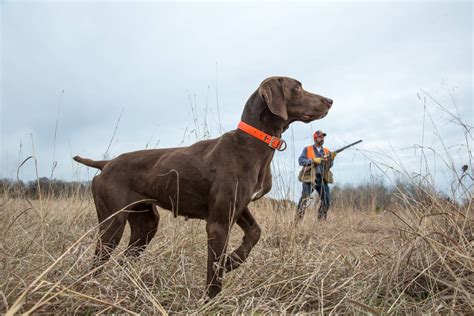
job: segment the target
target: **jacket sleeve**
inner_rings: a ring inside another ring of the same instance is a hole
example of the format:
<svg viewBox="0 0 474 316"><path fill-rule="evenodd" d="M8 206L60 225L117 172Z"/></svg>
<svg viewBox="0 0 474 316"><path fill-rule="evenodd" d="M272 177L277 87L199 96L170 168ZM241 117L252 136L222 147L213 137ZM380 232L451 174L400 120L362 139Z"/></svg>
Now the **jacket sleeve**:
<svg viewBox="0 0 474 316"><path fill-rule="evenodd" d="M300 166L304 166L311 165L312 161L312 160L307 158L307 148L305 147L301 155L298 160Z"/></svg>
<svg viewBox="0 0 474 316"><path fill-rule="evenodd" d="M328 167L331 168L333 167L334 163L334 159L330 158L329 160ZM331 151L329 151L329 157L331 157Z"/></svg>

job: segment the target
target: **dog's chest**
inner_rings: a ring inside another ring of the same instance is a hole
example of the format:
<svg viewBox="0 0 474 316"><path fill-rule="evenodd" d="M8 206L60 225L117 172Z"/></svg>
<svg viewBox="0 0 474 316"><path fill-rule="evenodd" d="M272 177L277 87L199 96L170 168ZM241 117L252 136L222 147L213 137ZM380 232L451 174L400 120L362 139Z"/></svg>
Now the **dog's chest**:
<svg viewBox="0 0 474 316"><path fill-rule="evenodd" d="M251 200L256 200L262 197L271 190L272 184L272 178L270 168L265 168L264 172L259 173L258 181L254 188Z"/></svg>

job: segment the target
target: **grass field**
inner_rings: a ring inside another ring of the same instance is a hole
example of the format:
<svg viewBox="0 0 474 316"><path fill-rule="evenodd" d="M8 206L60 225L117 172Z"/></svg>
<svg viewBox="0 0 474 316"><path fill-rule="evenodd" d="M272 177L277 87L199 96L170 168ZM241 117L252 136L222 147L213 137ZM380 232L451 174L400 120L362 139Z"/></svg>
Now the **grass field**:
<svg viewBox="0 0 474 316"><path fill-rule="evenodd" d="M129 232L127 227L125 237L101 276L93 278L89 273L97 231L94 227L97 223L93 201L87 196L58 199L24 200L3 195L0 204L0 312L70 313L138 313L142 314L189 313L201 314L218 313L364 313L378 314L401 313L472 313L474 288L473 257L474 234L471 202L460 206L435 198L429 202L405 201L392 209L377 212L332 208L326 222L316 222L314 210L309 210L302 224L293 225L294 206L264 199L250 206L262 229L262 237L246 262L238 269L224 276L224 289L216 299L208 302L205 297L206 249L205 222L172 217L171 213L160 209L161 220L158 233L143 255L131 262L121 260ZM234 227L228 250L238 246L243 234L238 227Z"/></svg>

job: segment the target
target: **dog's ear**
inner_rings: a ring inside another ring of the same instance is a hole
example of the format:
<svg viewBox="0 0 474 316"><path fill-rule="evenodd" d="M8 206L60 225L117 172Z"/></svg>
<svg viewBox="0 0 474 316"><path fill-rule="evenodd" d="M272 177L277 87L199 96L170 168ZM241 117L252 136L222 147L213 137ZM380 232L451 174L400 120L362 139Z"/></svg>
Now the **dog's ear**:
<svg viewBox="0 0 474 316"><path fill-rule="evenodd" d="M272 113L280 117L284 120L288 120L287 107L287 101L285 97L284 90L284 80L281 78L272 78L264 81L260 86L258 90L259 94L265 102Z"/></svg>

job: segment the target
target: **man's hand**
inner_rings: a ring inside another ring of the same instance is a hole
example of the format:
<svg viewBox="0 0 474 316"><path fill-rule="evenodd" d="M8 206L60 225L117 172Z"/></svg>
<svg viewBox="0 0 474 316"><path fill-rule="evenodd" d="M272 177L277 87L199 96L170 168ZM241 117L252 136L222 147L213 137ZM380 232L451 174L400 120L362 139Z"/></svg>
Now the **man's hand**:
<svg viewBox="0 0 474 316"><path fill-rule="evenodd" d="M321 162L323 161L323 158L319 157L315 157L312 159L314 163L318 165L322 163Z"/></svg>
<svg viewBox="0 0 474 316"><path fill-rule="evenodd" d="M331 152L330 155L333 160L337 155L337 152Z"/></svg>

